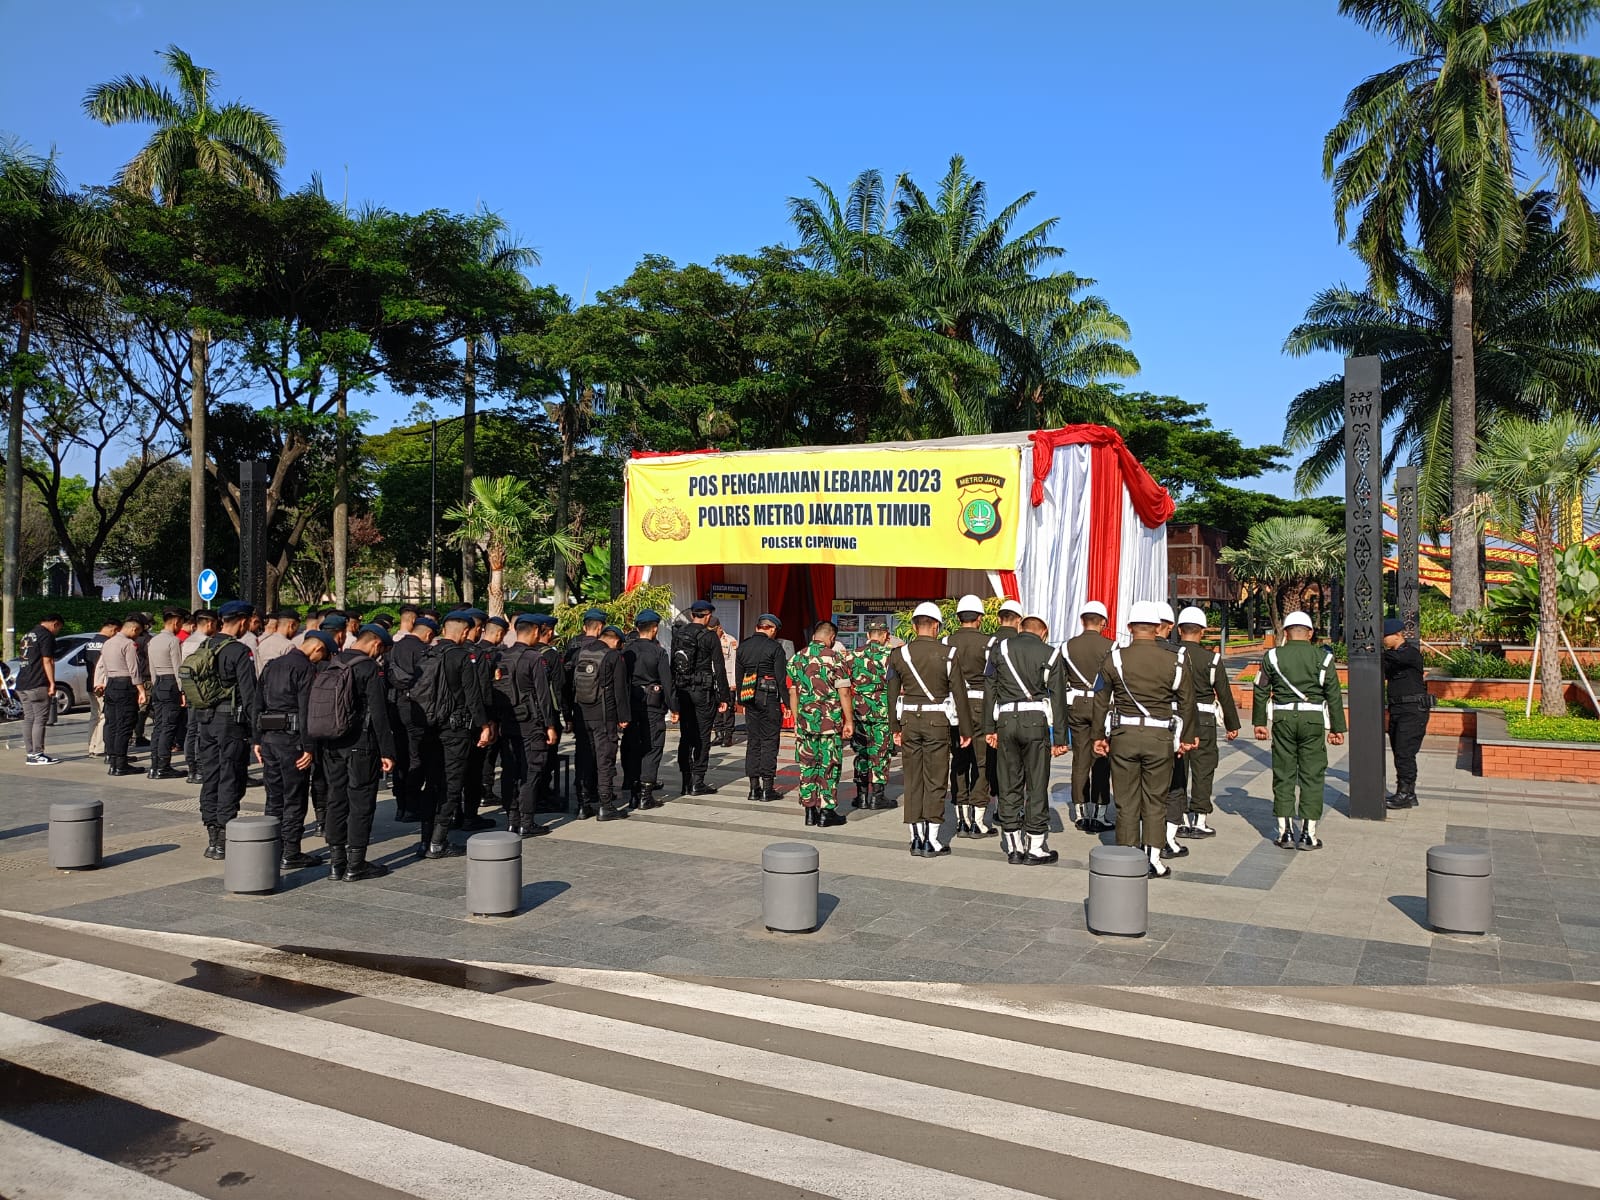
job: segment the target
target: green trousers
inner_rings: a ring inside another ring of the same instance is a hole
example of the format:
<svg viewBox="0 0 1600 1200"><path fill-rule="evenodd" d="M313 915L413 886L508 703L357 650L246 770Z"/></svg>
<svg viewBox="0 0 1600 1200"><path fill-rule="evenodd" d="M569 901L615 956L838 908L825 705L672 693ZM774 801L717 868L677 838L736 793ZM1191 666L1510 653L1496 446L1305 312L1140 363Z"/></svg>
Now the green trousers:
<svg viewBox="0 0 1600 1200"><path fill-rule="evenodd" d="M887 784L892 743L890 725L887 718L864 717L857 713L852 744L855 751L854 762L854 778L858 787L864 784Z"/></svg>
<svg viewBox="0 0 1600 1200"><path fill-rule="evenodd" d="M1048 723L1042 713L1002 713L999 722L996 755L998 762L997 816L1002 831L1045 835L1049 830L1048 798L1051 742Z"/></svg>
<svg viewBox="0 0 1600 1200"><path fill-rule="evenodd" d="M902 720L903 822L908 823L923 821L939 823L944 820L950 773L950 725L942 713L906 713Z"/></svg>
<svg viewBox="0 0 1600 1200"><path fill-rule="evenodd" d="M1274 817L1320 820L1324 807L1324 784L1327 765L1327 728L1320 713L1290 711L1275 714L1271 723Z"/></svg>
<svg viewBox="0 0 1600 1200"><path fill-rule="evenodd" d="M799 802L806 807L834 807L839 784L842 762L842 739L840 733L811 733L797 730L795 740L795 754L800 776L798 791Z"/></svg>
<svg viewBox="0 0 1600 1200"><path fill-rule="evenodd" d="M1166 799L1172 781L1175 752L1171 732L1162 729L1125 725L1111 731L1110 742L1111 777L1116 806L1116 841L1119 846L1160 846L1165 844Z"/></svg>

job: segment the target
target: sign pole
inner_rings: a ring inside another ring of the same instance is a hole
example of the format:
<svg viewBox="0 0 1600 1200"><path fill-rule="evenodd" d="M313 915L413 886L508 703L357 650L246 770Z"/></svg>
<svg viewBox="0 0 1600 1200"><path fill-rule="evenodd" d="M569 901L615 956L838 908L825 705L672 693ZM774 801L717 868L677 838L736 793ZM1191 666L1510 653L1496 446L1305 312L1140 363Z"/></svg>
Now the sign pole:
<svg viewBox="0 0 1600 1200"><path fill-rule="evenodd" d="M1398 616L1404 622L1406 641L1416 644L1420 642L1420 614L1418 488L1418 467L1404 465L1396 470L1397 552L1398 574L1397 602Z"/></svg>
<svg viewBox="0 0 1600 1200"><path fill-rule="evenodd" d="M1347 697L1349 709L1349 809L1351 818L1381 820L1386 817L1383 691L1381 631L1383 610L1382 587L1381 441L1382 421L1380 360L1375 355L1345 360L1346 569L1345 574L1345 629L1349 674Z"/></svg>

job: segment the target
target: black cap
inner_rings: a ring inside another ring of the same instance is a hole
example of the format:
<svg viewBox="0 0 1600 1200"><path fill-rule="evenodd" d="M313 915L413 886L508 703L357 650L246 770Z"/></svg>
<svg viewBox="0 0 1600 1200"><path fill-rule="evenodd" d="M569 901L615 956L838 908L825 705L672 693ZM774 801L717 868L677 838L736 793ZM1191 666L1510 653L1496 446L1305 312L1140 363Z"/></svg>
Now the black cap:
<svg viewBox="0 0 1600 1200"><path fill-rule="evenodd" d="M508 629L510 625L506 618L499 616L492 616L487 618L486 624L496 626L503 630Z"/></svg>
<svg viewBox="0 0 1600 1200"><path fill-rule="evenodd" d="M700 599L693 602L689 607L690 612L697 614L710 613L715 612L715 606L710 602L704 599Z"/></svg>
<svg viewBox="0 0 1600 1200"><path fill-rule="evenodd" d="M249 616L253 614L253 606L248 602L236 600L225 603L218 611L220 619L227 621Z"/></svg>
<svg viewBox="0 0 1600 1200"><path fill-rule="evenodd" d="M1396 618L1390 618L1385 620L1383 628L1383 634L1385 637L1404 633L1406 628L1403 620Z"/></svg>
<svg viewBox="0 0 1600 1200"><path fill-rule="evenodd" d="M439 632L439 623L428 617L419 617L415 623L414 628L426 629L436 634Z"/></svg>

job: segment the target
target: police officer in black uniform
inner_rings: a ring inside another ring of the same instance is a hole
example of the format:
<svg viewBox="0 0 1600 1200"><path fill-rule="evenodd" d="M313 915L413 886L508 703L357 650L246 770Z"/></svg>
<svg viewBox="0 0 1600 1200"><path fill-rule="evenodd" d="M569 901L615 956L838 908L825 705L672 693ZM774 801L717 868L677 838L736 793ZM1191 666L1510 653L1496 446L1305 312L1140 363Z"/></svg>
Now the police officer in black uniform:
<svg viewBox="0 0 1600 1200"><path fill-rule="evenodd" d="M622 655L599 637L606 624L605 613L592 607L583 614L583 633L570 644L564 655L564 690L576 737L576 773L581 817L606 820L627 818L628 810L615 802L615 775L618 738L632 721L626 667Z"/></svg>
<svg viewBox="0 0 1600 1200"><path fill-rule="evenodd" d="M1404 622L1397 618L1385 621L1383 641L1383 666L1387 695L1388 731L1396 774L1396 790L1386 798L1386 808L1399 810L1419 806L1416 794L1417 755L1426 732L1432 704L1424 675L1424 662L1419 648L1406 639Z"/></svg>
<svg viewBox="0 0 1600 1200"><path fill-rule="evenodd" d="M385 659L385 671L391 691L397 759L395 817L399 822L417 821L422 808L421 793L428 784L426 757L429 752L437 759L437 745L427 746L429 735L427 723L409 697L409 689L415 681L422 656L426 653L439 629L436 620L418 615L407 636L396 639Z"/></svg>
<svg viewBox="0 0 1600 1200"><path fill-rule="evenodd" d="M307 714L311 682L315 669L335 653L336 644L331 636L317 631L308 634L298 645L268 663L259 677L260 699L255 726L255 759L262 764L266 792L265 813L280 820L281 868L295 870L317 865L319 858L304 854L301 848L308 805L308 791L315 746L307 731Z"/></svg>
<svg viewBox="0 0 1600 1200"><path fill-rule="evenodd" d="M675 629L672 658L674 686L678 694L680 720L679 762L683 795L711 794L716 791L705 782L715 714L726 710L731 700L720 640L707 626L715 607L706 600L697 600L690 606L691 622Z"/></svg>
<svg viewBox="0 0 1600 1200"><path fill-rule="evenodd" d="M747 735L745 773L750 779L750 799L766 802L778 799L781 794L775 787L777 755L782 722L782 706L787 687L787 657L776 636L782 624L772 613L763 613L758 617L754 633L740 642L736 658L736 680L731 683L737 687L745 710Z"/></svg>
<svg viewBox="0 0 1600 1200"><path fill-rule="evenodd" d="M442 656L442 690L449 700L442 723L429 726L439 749L436 769L422 795L420 812L422 837L417 856L433 859L463 856L465 848L450 841L448 835L454 826L467 781L469 758L474 747L487 746L493 734L479 674L464 643L473 622L472 615L457 611L446 615L436 642L428 654Z"/></svg>
<svg viewBox="0 0 1600 1200"><path fill-rule="evenodd" d="M545 658L539 649L540 619L536 614L519 615L513 623L514 639L502 654L502 684L516 724L508 736L502 736L505 777L502 784L509 789L515 784L510 815L510 829L526 839L547 834L550 830L535 821L539 791L545 777L545 760L557 738L555 709L550 697L551 682Z"/></svg>
<svg viewBox="0 0 1600 1200"><path fill-rule="evenodd" d="M222 640L215 653L219 681L229 695L219 704L192 714L199 725L197 743L202 779L200 802L202 820L210 840L204 856L215 859L225 858L225 827L238 813L246 788L249 757L249 738L256 725L257 683L252 653L238 638L247 627L253 608L245 601L231 601L218 610L222 631L211 640Z"/></svg>
<svg viewBox="0 0 1600 1200"><path fill-rule="evenodd" d="M330 878L335 881L354 882L388 875L388 867L367 860L381 774L393 768L394 744L388 717L386 685L378 660L393 642L382 625L364 624L327 669L350 671L355 705L350 727L342 736L320 742L316 752L325 758L329 790L324 834L330 849Z"/></svg>
<svg viewBox="0 0 1600 1200"><path fill-rule="evenodd" d="M632 806L650 809L661 807L664 802L653 793L661 786L658 779L668 719L677 720L677 701L673 688L670 658L657 639L661 617L654 609L642 609L635 618L636 636L627 643L622 652L627 672L631 717L623 735L621 752L624 782Z"/></svg>

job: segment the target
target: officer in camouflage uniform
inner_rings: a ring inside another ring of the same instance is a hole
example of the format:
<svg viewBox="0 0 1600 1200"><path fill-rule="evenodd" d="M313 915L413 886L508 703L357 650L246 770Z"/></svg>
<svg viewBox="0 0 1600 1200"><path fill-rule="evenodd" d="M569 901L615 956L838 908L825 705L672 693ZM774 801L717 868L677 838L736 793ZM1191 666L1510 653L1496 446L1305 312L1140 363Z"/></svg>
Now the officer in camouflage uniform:
<svg viewBox="0 0 1600 1200"><path fill-rule="evenodd" d="M886 789L890 760L891 731L889 718L888 645L889 630L884 620L874 619L868 623L866 644L851 654L849 659L855 715L853 745L855 750L854 773L856 792L852 807L883 809L894 807L895 802L887 798Z"/></svg>
<svg viewBox="0 0 1600 1200"><path fill-rule="evenodd" d="M809 645L790 659L787 671L790 707L795 717L796 762L800 769L799 799L805 810L805 824L827 827L845 824L846 819L835 807L841 769L843 740L854 737L853 701L849 668L834 648L837 627L825 619L815 626Z"/></svg>
<svg viewBox="0 0 1600 1200"><path fill-rule="evenodd" d="M1253 721L1256 740L1266 740L1271 729L1274 807L1278 827L1277 846L1312 851L1323 847L1315 832L1323 810L1327 755L1326 744L1343 745L1346 724L1339 678L1332 652L1312 642L1313 624L1306 612L1293 611L1284 619L1285 645L1268 651L1257 674L1253 695ZM1293 820L1297 814L1303 823L1297 833Z"/></svg>

